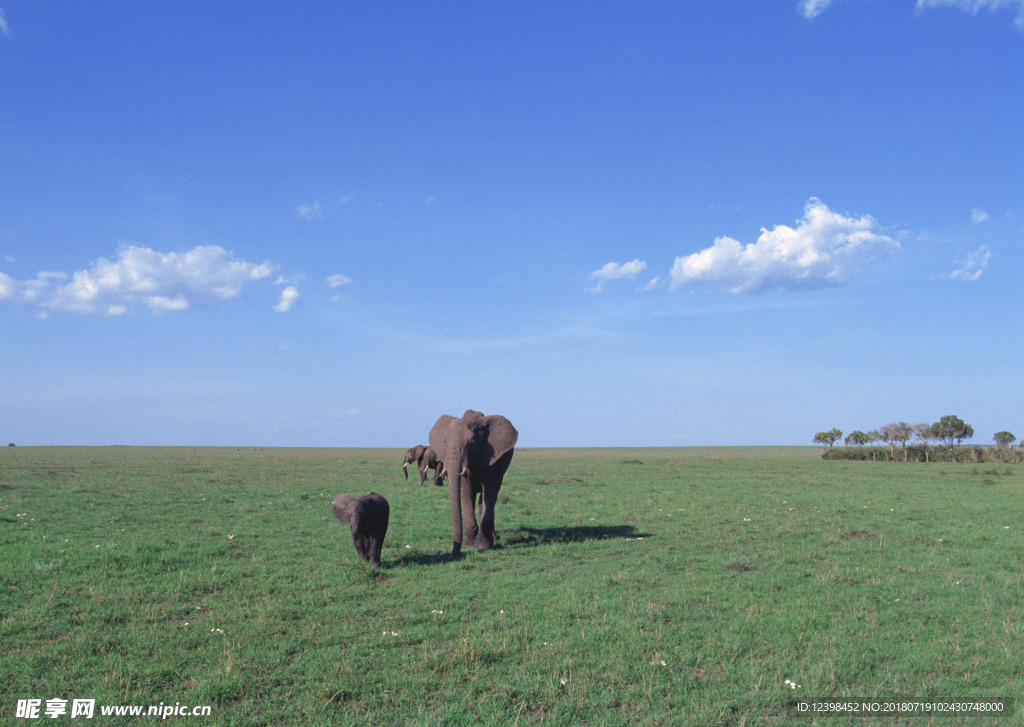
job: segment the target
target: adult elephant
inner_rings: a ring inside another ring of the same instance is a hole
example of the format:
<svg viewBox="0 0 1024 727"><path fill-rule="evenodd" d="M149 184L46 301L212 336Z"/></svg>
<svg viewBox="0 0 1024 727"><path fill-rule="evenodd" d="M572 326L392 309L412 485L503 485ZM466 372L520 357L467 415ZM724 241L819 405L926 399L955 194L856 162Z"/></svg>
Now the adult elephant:
<svg viewBox="0 0 1024 727"><path fill-rule="evenodd" d="M417 445L408 449L405 454L402 465L406 481L408 479L408 466L414 462L415 462L419 468L421 465L424 454L428 447L424 445Z"/></svg>
<svg viewBox="0 0 1024 727"><path fill-rule="evenodd" d="M433 448L428 446L425 451L419 465L420 479L420 485L423 485L426 478L428 469L434 469L433 482L437 487L443 485L443 479L445 475L444 465Z"/></svg>
<svg viewBox="0 0 1024 727"><path fill-rule="evenodd" d="M420 474L420 485L423 485L429 468L434 470L433 480L435 485L439 486L443 484L443 464L439 459L435 451L430 446L418 445L406 451L403 462L404 479L409 480L408 466L415 462Z"/></svg>
<svg viewBox="0 0 1024 727"><path fill-rule="evenodd" d="M462 546L464 517L466 522L465 532L468 543L483 551L494 546L494 509L502 482L513 456L519 433L506 418L500 415L485 416L481 411L467 410L461 418L442 414L429 433L429 441L447 473L452 518L453 542L452 557L459 556ZM477 522L474 510L476 495L481 495L480 523Z"/></svg>

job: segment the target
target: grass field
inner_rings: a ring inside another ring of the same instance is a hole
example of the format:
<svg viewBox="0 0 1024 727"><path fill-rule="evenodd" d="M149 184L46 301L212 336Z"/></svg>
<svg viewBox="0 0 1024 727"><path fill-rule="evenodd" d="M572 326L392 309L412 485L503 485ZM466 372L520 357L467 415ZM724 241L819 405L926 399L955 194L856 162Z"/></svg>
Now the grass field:
<svg viewBox="0 0 1024 727"><path fill-rule="evenodd" d="M95 699L97 705L211 705L210 717L173 717L180 724L255 725L641 725L1024 724L1024 466L821 461L818 448L519 449L506 478L495 513L500 548L450 561L451 529L446 491L402 480L400 450L203 448L4 448L0 456L0 719L13 724L20 699ZM379 571L363 565L328 504L337 493L365 494L373 489L391 501L391 523ZM1003 715L815 716L797 713L799 702L951 700L1012 699ZM43 719L45 723L104 724L154 720L100 717Z"/></svg>

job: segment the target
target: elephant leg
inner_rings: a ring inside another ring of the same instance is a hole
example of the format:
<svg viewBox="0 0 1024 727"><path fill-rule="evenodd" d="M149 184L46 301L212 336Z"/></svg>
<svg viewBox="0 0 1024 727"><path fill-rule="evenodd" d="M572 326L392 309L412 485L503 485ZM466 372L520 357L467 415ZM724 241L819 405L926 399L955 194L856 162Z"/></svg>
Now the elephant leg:
<svg viewBox="0 0 1024 727"><path fill-rule="evenodd" d="M360 533L355 533L353 536L353 542L356 550L361 560L366 561L370 561L370 546L368 537Z"/></svg>
<svg viewBox="0 0 1024 727"><path fill-rule="evenodd" d="M380 562L382 547L382 541L380 538L372 536L368 538L369 542L369 550L368 554L370 563L376 567L380 567Z"/></svg>
<svg viewBox="0 0 1024 727"><path fill-rule="evenodd" d="M480 531L476 543L477 550L484 550L492 548L494 544L494 512L498 491L497 487L489 487L485 486L482 494L480 506Z"/></svg>
<svg viewBox="0 0 1024 727"><path fill-rule="evenodd" d="M480 532L476 545L479 550L485 550L493 547L494 539L495 506L505 473L511 461L514 452L510 452L497 461L496 465L482 474L481 481L482 495L481 499Z"/></svg>

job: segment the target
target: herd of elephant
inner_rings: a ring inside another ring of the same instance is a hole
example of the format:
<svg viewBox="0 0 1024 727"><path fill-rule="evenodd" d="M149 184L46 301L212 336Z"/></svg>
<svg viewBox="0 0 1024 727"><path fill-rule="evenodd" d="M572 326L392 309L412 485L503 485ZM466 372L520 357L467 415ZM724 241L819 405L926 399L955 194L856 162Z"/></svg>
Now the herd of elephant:
<svg viewBox="0 0 1024 727"><path fill-rule="evenodd" d="M517 429L502 415L485 415L476 410L467 410L461 418L443 414L429 432L429 446L419 445L408 450L403 461L403 470L408 481L408 466L415 462L420 474L420 485L424 483L428 469L432 469L434 484L440 486L447 477L453 532L452 558L460 555L464 534L466 541L481 551L494 546L494 509L503 478L511 462L518 437ZM380 565L381 550L388 525L390 509L388 501L376 492L358 498L342 493L332 502L332 510L342 524L350 526L355 547L360 558L376 566Z"/></svg>

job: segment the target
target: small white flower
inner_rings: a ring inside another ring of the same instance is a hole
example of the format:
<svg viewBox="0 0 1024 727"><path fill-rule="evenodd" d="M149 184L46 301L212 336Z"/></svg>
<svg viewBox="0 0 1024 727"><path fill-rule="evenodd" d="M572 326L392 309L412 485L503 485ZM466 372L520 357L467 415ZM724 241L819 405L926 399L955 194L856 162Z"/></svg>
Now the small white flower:
<svg viewBox="0 0 1024 727"><path fill-rule="evenodd" d="M569 679L563 677L560 681L560 685L564 686L568 685L569 681Z"/></svg>
<svg viewBox="0 0 1024 727"><path fill-rule="evenodd" d="M230 540L233 540L234 536L233 534L230 534L226 537Z"/></svg>
<svg viewBox="0 0 1024 727"><path fill-rule="evenodd" d="M743 518L743 521L745 522L749 522L752 520L749 518Z"/></svg>
<svg viewBox="0 0 1024 727"><path fill-rule="evenodd" d="M411 549L412 546L409 544L404 545L405 549Z"/></svg>
<svg viewBox="0 0 1024 727"><path fill-rule="evenodd" d="M443 615L444 611L443 610L439 610L435 609L431 611L432 614Z"/></svg>
<svg viewBox="0 0 1024 727"><path fill-rule="evenodd" d="M499 611L499 615L502 615L506 612L503 609Z"/></svg>
<svg viewBox="0 0 1024 727"><path fill-rule="evenodd" d="M190 623L188 622L184 622L184 626L186 626L186 627L190 625Z"/></svg>

